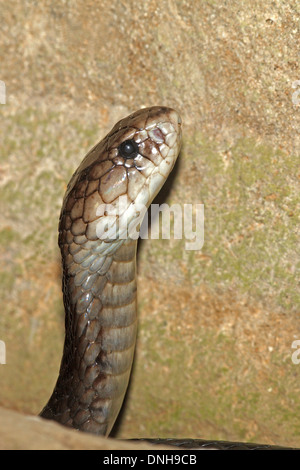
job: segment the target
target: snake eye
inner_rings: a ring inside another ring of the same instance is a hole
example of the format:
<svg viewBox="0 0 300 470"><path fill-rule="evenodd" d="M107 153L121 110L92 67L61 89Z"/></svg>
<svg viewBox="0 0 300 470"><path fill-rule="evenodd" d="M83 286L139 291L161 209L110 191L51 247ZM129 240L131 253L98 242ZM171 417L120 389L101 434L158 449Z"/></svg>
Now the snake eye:
<svg viewBox="0 0 300 470"><path fill-rule="evenodd" d="M122 142L118 148L119 152L119 154L123 157L128 159L130 158L134 158L137 156L138 152L138 147L137 143L133 140L127 140L123 142Z"/></svg>

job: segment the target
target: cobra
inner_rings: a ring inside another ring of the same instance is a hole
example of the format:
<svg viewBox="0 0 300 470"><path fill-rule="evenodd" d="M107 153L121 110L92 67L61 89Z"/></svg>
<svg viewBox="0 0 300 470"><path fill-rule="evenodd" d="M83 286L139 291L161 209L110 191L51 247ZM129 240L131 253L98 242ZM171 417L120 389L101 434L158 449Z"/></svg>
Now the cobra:
<svg viewBox="0 0 300 470"><path fill-rule="evenodd" d="M63 268L63 298L65 310L65 338L63 354L58 379L52 395L41 413L42 417L55 420L69 427L105 436L109 434L120 410L128 384L135 348L137 325L136 259L137 237L124 236L124 220L126 228L140 217L140 206L148 207L163 185L175 164L181 146L181 119L175 110L164 107L152 107L139 110L117 123L105 138L88 153L70 180L63 202L59 224L59 246L61 251Z"/></svg>

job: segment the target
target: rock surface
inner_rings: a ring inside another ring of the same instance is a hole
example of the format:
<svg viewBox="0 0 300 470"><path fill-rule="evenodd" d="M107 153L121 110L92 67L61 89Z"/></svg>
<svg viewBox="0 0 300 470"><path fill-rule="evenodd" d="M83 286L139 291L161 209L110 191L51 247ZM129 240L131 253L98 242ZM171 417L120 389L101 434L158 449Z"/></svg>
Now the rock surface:
<svg viewBox="0 0 300 470"><path fill-rule="evenodd" d="M68 429L54 422L49 421L30 415L25 415L6 409L0 407L0 418L1 422L0 433L0 450L113 450L136 450L168 449L171 447L158 445L154 447L145 443L140 444L122 441L115 439L107 439L89 434L85 434L74 430Z"/></svg>

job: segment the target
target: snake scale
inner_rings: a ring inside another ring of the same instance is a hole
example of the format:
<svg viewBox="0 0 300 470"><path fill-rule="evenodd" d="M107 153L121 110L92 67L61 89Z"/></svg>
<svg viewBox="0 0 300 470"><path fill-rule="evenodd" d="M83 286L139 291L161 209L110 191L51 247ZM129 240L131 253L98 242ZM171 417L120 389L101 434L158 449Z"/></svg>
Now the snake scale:
<svg viewBox="0 0 300 470"><path fill-rule="evenodd" d="M159 106L142 109L119 121L102 141L90 150L70 180L64 198L59 221L59 246L61 251L63 268L63 298L65 310L65 341L59 375L53 392L48 402L40 414L43 418L54 420L66 426L99 435L108 436L120 411L129 380L134 353L137 327L136 266L137 233L141 220L141 207L148 207L163 185L174 166L181 147L181 118L174 109ZM186 447L226 449L230 447L230 443L215 443L197 440L158 440L153 442ZM253 448L252 444L234 444L239 448Z"/></svg>

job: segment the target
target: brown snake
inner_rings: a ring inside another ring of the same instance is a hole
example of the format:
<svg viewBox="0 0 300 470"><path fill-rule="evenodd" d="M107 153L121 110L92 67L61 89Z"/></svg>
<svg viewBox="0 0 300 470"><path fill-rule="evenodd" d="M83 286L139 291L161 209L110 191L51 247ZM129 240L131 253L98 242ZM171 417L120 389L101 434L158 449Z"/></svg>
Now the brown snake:
<svg viewBox="0 0 300 470"><path fill-rule="evenodd" d="M120 411L129 380L134 353L137 327L136 272L136 257L137 237L127 233L128 226L140 223L140 207L149 206L173 168L181 147L181 121L177 112L170 108L156 106L140 110L119 121L104 139L88 153L70 180L63 202L59 224L59 245L61 250L63 267L63 295L65 311L65 341L59 376L52 395L40 415L45 418L55 420L64 425L83 431L108 436ZM203 441L192 441L194 446L201 448L208 444ZM161 442L172 444L170 440Z"/></svg>
<svg viewBox="0 0 300 470"><path fill-rule="evenodd" d="M116 220L114 210L117 210L121 196L123 203L123 213L118 216L119 226L127 228L128 224L133 223L140 215L140 204L148 207L162 186L173 167L180 149L181 139L181 122L177 113L172 109L161 107L153 107L138 111L117 123L108 135L89 152L71 179L64 198L59 225L59 242L63 263L63 294L65 310L65 327L66 331L63 355L58 379L52 396L40 415L80 430L108 436L121 407L128 383L134 354L137 324L136 301L136 255L137 239L121 238L122 230L114 225L117 229L111 238L99 238L107 224Z"/></svg>

